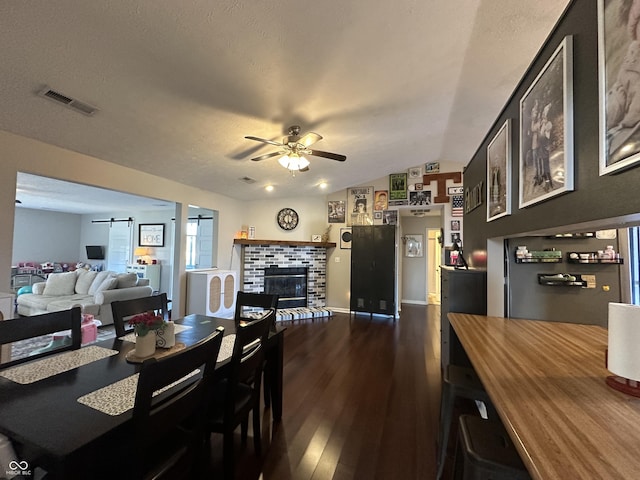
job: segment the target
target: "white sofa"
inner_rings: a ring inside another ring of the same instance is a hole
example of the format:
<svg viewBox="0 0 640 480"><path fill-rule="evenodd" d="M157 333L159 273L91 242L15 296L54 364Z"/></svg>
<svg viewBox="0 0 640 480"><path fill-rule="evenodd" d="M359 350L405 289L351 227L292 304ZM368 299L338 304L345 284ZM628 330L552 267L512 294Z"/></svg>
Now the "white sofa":
<svg viewBox="0 0 640 480"><path fill-rule="evenodd" d="M46 282L35 283L32 287L32 293L25 293L18 296L16 302L18 315L29 316L55 311L65 310L79 304L82 308L83 313L92 314L105 325L112 324L113 320L110 302L118 300L126 300L150 296L153 290L148 284L148 279L139 279L135 273L118 273L109 271L97 272L80 269L73 272L58 273L50 274Z"/></svg>

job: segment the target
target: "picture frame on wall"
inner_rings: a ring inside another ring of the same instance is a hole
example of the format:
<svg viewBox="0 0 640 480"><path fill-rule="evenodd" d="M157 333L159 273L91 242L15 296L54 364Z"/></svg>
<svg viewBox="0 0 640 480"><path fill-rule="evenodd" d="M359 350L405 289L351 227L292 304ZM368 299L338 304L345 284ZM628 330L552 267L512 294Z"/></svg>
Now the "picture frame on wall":
<svg viewBox="0 0 640 480"><path fill-rule="evenodd" d="M164 247L164 237L165 223L159 224L139 224L139 241L138 245L142 247Z"/></svg>
<svg viewBox="0 0 640 480"><path fill-rule="evenodd" d="M405 257L423 257L423 234L407 234L403 239L405 247Z"/></svg>
<svg viewBox="0 0 640 480"><path fill-rule="evenodd" d="M487 147L487 178L486 182L487 216L487 221L492 221L510 214L511 209L511 122L508 118L496 134Z"/></svg>
<svg viewBox="0 0 640 480"><path fill-rule="evenodd" d="M395 174L389 174L389 199L393 201L394 200L407 200L407 173L399 173Z"/></svg>
<svg viewBox="0 0 640 480"><path fill-rule="evenodd" d="M450 229L452 232L456 232L460 231L460 220L451 220L450 223Z"/></svg>
<svg viewBox="0 0 640 480"><path fill-rule="evenodd" d="M598 0L598 41L599 83L599 170L600 176L618 172L636 165L640 160L640 77L637 73L640 69L640 30L637 25L637 16L634 12L635 7L629 8L629 2L624 0Z"/></svg>
<svg viewBox="0 0 640 480"><path fill-rule="evenodd" d="M373 225L373 220L372 214L374 206L373 203L374 193L374 189L371 185L366 187L352 187L348 189L347 220L347 226L356 225Z"/></svg>
<svg viewBox="0 0 640 480"><path fill-rule="evenodd" d="M572 190L573 186L573 92L572 37L567 35L553 53L520 100L520 126L519 187L519 208L527 207Z"/></svg>
<svg viewBox="0 0 640 480"><path fill-rule="evenodd" d="M419 167L413 167L415 168L411 168L408 170L408 174L409 178L415 179L416 178L420 178L422 175L421 168Z"/></svg>
<svg viewBox="0 0 640 480"><path fill-rule="evenodd" d="M328 223L345 223L345 200L329 200L328 203Z"/></svg>

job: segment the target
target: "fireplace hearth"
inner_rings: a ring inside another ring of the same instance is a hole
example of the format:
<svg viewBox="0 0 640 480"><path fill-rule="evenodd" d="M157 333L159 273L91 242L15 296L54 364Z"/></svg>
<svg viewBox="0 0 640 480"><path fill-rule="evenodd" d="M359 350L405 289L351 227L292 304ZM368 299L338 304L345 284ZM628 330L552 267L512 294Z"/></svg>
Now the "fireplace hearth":
<svg viewBox="0 0 640 480"><path fill-rule="evenodd" d="M278 308L307 307L307 267L284 267L272 266L264 269L264 293L279 295Z"/></svg>

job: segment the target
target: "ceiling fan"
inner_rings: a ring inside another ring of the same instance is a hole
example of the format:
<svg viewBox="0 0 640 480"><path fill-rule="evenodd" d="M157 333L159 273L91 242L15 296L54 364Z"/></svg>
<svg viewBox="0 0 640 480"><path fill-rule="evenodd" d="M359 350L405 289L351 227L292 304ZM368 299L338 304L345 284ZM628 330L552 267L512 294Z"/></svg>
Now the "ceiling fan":
<svg viewBox="0 0 640 480"><path fill-rule="evenodd" d="M304 156L309 155L327 158L342 162L346 160L346 156L339 154L312 149L308 148L323 138L322 136L314 132L310 132L300 137L300 126L295 125L288 128L288 136L284 137L282 143L277 142L253 136L244 136L248 139L280 147L279 151L262 155L251 159L253 161L259 161L278 156L280 156L279 163L284 167L290 170L294 175L296 171L308 171L310 162Z"/></svg>

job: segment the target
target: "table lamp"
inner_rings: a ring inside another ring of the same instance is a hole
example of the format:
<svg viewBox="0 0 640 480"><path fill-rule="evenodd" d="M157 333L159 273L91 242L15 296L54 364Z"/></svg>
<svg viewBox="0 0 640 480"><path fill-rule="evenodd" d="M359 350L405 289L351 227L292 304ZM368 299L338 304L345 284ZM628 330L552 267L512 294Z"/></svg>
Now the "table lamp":
<svg viewBox="0 0 640 480"><path fill-rule="evenodd" d="M147 259L148 259L151 252L151 249L146 247L137 247L134 251L134 255L138 257L138 263L141 264L148 264Z"/></svg>
<svg viewBox="0 0 640 480"><path fill-rule="evenodd" d="M615 376L607 376L606 384L612 388L633 396L640 397L640 350L638 346L640 342L640 306L620 303L608 303L608 335L607 368Z"/></svg>

